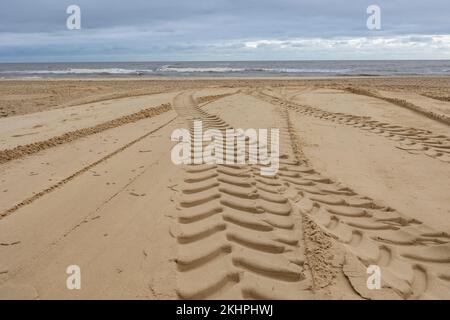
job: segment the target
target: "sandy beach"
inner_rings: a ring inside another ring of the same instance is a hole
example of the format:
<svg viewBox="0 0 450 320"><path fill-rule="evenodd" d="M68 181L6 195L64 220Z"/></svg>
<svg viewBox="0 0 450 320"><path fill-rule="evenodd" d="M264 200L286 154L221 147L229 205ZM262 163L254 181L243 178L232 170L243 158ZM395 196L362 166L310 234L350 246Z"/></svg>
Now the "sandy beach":
<svg viewBox="0 0 450 320"><path fill-rule="evenodd" d="M450 299L450 77L415 77L244 78L169 78L0 80L0 299ZM276 128L280 130L280 167L275 177L261 176L260 165L175 165L171 160L171 133L178 128L193 129L193 120L201 120L208 129L243 128ZM67 290L67 270L72 264L81 267L82 290ZM367 286L367 268L372 265L380 266L382 288L372 291Z"/></svg>

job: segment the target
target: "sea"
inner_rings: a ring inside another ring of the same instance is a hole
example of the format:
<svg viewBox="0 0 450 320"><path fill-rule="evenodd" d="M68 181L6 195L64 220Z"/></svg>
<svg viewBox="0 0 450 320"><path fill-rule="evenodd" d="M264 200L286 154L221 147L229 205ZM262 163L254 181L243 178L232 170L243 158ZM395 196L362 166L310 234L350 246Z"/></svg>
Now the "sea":
<svg viewBox="0 0 450 320"><path fill-rule="evenodd" d="M0 78L20 78L95 77L128 77L132 76L147 77L281 77L364 76L377 76L450 75L450 60L413 60L341 61L241 61L169 62L88 62L66 63L0 63Z"/></svg>

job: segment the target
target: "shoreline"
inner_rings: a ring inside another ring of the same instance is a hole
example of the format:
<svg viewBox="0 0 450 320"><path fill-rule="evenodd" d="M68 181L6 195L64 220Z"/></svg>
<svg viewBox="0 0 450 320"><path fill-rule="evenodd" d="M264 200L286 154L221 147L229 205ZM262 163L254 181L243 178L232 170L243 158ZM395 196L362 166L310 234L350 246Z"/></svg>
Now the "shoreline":
<svg viewBox="0 0 450 320"><path fill-rule="evenodd" d="M450 75L353 75L344 75L342 76L333 75L329 76L286 76L282 77L278 76L234 76L236 77L228 76L147 76L119 76L97 77L85 76L63 77L38 77L34 78L30 77L0 77L0 81L4 82L11 81L76 81L80 80L87 81L106 81L110 80L133 81L159 81L184 80L188 81L193 80L269 80L325 80L332 79L330 80L361 79L386 79L397 78L401 79L414 78L425 78L429 79L436 78L450 78Z"/></svg>

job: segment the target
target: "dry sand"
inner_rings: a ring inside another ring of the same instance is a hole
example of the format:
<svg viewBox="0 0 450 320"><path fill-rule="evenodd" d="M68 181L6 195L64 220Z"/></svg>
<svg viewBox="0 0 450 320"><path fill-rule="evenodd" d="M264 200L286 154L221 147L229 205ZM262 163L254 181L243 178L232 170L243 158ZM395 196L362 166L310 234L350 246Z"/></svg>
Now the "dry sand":
<svg viewBox="0 0 450 320"><path fill-rule="evenodd" d="M78 80L0 81L0 158L0 299L427 299L450 299L450 125L446 120L450 113L450 78L361 78L287 79L266 79ZM280 169L274 178L261 176L259 165L217 165L177 166L172 163L170 134L177 128L191 128L195 119L203 121L204 128L280 128ZM66 267L77 264L81 269L81 290L68 290ZM366 284L369 264L381 267L381 290L369 290Z"/></svg>

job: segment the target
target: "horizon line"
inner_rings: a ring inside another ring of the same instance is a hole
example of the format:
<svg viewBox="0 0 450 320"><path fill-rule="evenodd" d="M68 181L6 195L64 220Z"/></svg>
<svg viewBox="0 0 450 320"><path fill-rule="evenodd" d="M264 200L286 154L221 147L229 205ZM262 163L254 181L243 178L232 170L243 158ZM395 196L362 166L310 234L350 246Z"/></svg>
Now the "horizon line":
<svg viewBox="0 0 450 320"><path fill-rule="evenodd" d="M298 60L294 59L273 59L275 60L267 59L241 60L99 60L97 61L93 60L85 61L81 60L67 61L12 61L8 62L4 61L0 61L0 64L24 64L28 63L41 64L49 64L53 63L57 64L72 63L160 63L197 62L325 62L352 61L375 61L379 62L388 61L450 61L450 57L449 59L302 59Z"/></svg>

